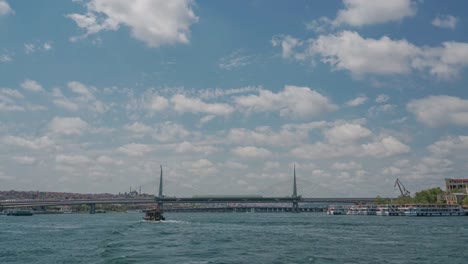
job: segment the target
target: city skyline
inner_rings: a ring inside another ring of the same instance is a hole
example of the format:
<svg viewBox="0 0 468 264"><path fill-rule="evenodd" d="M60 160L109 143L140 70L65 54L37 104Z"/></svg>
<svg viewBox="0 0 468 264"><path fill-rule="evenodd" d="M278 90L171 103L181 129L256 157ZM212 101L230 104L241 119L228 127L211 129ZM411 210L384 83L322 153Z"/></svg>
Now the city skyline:
<svg viewBox="0 0 468 264"><path fill-rule="evenodd" d="M465 1L369 1L354 0L313 2L305 1L127 1L119 0L25 1L0 0L0 190L32 190L89 193L117 193L158 180L160 163L164 169L165 181L178 183L180 188L194 188L202 194L253 194L275 183L291 181L294 163L299 181L313 182L338 196L374 197L378 195L398 195L393 183L398 178L413 192L432 187L444 187L444 178L466 178L468 150L468 97L467 92L468 36L464 31L468 22L464 12L468 7Z"/></svg>

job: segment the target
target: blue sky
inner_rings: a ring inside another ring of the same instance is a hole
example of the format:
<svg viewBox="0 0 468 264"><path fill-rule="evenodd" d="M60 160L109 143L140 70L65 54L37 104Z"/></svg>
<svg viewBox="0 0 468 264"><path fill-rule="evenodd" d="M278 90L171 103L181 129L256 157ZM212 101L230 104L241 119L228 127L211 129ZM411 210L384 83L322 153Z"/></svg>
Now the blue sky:
<svg viewBox="0 0 468 264"><path fill-rule="evenodd" d="M443 186L443 179L466 177L468 152L468 103L467 86L468 46L466 1L374 1L354 0L313 2L307 1L126 1L122 0L28 1L0 0L0 189L120 193L142 184L150 192L161 163L176 192L182 188L191 189L197 194L256 194L267 188L290 180L293 164L297 166L298 178L309 183L302 193L308 196L396 196L393 184L397 177L413 192L429 187Z"/></svg>

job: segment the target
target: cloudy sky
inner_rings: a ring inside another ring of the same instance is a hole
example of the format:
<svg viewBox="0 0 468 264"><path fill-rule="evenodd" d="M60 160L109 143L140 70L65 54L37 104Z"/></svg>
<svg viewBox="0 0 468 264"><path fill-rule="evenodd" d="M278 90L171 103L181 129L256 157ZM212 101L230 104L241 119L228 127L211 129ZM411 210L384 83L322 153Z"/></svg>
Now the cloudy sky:
<svg viewBox="0 0 468 264"><path fill-rule="evenodd" d="M303 196L387 196L396 194L393 184L397 177L413 192L429 187L442 186L445 177L468 177L468 76L467 1L420 1L412 0L375 1L355 0L331 1L248 0L243 1L71 0L32 1L0 0L0 189L118 193L143 185L144 190L156 189L148 186L159 176L159 163L164 166L169 190L178 195L185 189L197 194L253 194L275 189L290 190L293 163L296 167Z"/></svg>

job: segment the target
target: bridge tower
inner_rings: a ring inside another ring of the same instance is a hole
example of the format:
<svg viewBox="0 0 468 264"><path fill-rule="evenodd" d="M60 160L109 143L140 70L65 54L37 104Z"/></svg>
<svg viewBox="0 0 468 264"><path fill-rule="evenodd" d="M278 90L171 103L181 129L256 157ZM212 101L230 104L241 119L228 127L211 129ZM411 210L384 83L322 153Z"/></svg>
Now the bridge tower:
<svg viewBox="0 0 468 264"><path fill-rule="evenodd" d="M292 212L294 213L298 213L299 211L299 207L298 203L300 198L301 197L297 195L297 190L296 175L295 164L294 164L293 189L293 193L292 197L295 199L293 199L292 208Z"/></svg>
<svg viewBox="0 0 468 264"><path fill-rule="evenodd" d="M163 200L162 202L163 194L163 176L162 165L160 165L160 176L159 191L158 195L157 200L158 207L162 209L163 207Z"/></svg>

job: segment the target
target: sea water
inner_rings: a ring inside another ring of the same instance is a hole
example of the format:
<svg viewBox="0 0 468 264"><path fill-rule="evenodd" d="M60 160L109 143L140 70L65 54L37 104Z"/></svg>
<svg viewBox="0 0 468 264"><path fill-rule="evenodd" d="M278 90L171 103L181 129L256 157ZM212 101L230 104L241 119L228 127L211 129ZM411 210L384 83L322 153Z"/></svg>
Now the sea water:
<svg viewBox="0 0 468 264"><path fill-rule="evenodd" d="M143 222L141 214L108 213L91 215L87 214L39 215L25 217L0 216L0 263L189 263L193 264L212 263L453 263L468 264L468 217L426 217L334 216L317 213L165 213L166 222Z"/></svg>

